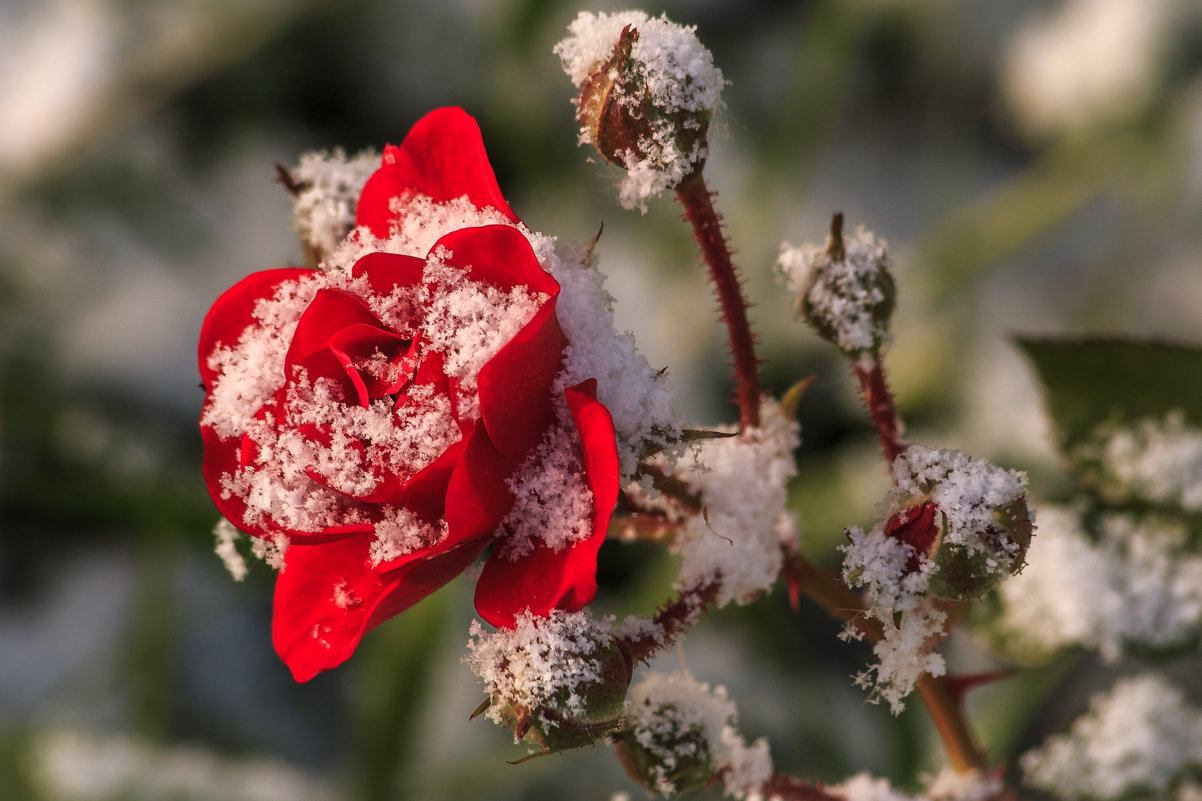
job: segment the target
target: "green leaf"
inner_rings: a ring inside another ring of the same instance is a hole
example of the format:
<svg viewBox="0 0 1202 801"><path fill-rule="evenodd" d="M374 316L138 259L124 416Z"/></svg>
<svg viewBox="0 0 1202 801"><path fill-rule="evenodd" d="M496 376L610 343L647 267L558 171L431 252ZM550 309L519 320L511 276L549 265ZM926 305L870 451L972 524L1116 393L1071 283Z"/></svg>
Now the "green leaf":
<svg viewBox="0 0 1202 801"><path fill-rule="evenodd" d="M1202 429L1202 348L1159 341L1107 338L1046 339L1019 338L1018 343L1035 366L1044 387L1046 404L1057 430L1061 447L1068 450L1087 441L1098 426L1105 424L1128 425L1147 418L1162 419L1175 410L1180 412L1187 423Z"/></svg>
<svg viewBox="0 0 1202 801"><path fill-rule="evenodd" d="M1168 424L1202 430L1202 348L1166 342L1108 338L1046 339L1020 338L1017 342L1035 366L1043 385L1046 405L1056 429L1058 444L1070 470L1107 502L1180 508L1182 498L1176 492L1151 492L1139 480L1121 479L1103 457L1106 440L1120 429L1141 430L1140 423L1149 423L1161 430Z"/></svg>

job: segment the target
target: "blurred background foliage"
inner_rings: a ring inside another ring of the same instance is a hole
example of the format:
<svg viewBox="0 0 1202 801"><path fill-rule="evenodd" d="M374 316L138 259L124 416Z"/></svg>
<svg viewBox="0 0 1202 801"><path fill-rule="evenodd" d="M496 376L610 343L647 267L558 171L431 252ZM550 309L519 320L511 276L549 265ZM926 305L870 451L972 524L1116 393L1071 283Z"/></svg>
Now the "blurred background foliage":
<svg viewBox="0 0 1202 801"><path fill-rule="evenodd" d="M307 149L383 147L434 106L461 105L478 118L503 190L529 226L569 241L586 241L604 224L599 251L621 326L633 330L653 366L666 366L679 385L680 409L700 426L734 419L723 334L687 231L667 198L640 217L616 206L616 174L577 147L568 83L550 49L579 10L614 10L611 3L568 0L6 0L0 21L0 797L36 801L92 799L601 799L632 786L606 748L506 765L520 756L503 731L466 717L483 697L460 658L471 613L470 585L462 580L370 635L348 665L297 686L270 650L271 571L261 566L236 585L210 551L215 512L201 482L195 337L211 300L246 273L300 260L286 193L273 180L273 161L291 164ZM1188 0L983 1L979 0L680 0L642 5L696 27L730 82L708 170L752 298L768 387L778 393L806 374L817 378L802 402L803 444L795 496L809 554L834 565L844 525L870 523L888 482L847 368L800 327L771 272L781 241L822 240L833 210L891 241L901 294L889 367L912 438L1031 470L1034 495L1054 496L1063 484L1031 373L1008 340L1011 335L1091 331L1202 340L1202 18ZM849 684L867 649L835 641L837 627L813 606L794 616L781 591L752 606L712 615L664 665L685 662L700 680L726 685L739 705L746 737L770 736L777 768L832 782L864 769L911 787L916 771L937 769L941 757L920 707L893 719ZM995 758L1006 759L1067 719L1045 692L1070 678L1067 706L1086 697L1093 670L1058 662L973 696L973 713ZM600 610L645 613L667 594L674 564L649 547L611 544L602 551ZM953 669L986 665L978 644L952 642Z"/></svg>

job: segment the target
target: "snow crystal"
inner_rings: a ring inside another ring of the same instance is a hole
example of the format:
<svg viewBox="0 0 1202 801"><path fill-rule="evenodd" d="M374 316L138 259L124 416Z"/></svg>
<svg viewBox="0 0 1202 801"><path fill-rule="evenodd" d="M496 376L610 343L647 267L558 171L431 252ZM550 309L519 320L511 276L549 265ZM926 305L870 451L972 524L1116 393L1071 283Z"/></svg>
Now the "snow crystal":
<svg viewBox="0 0 1202 801"><path fill-rule="evenodd" d="M303 154L297 166L289 172L298 189L293 201L293 221L304 242L320 254L331 254L355 226L357 201L365 183L379 165L380 157L376 151L366 150L349 159L342 148L337 148L332 152L322 151Z"/></svg>
<svg viewBox="0 0 1202 801"><path fill-rule="evenodd" d="M235 581L242 581L247 574L248 570L245 560L237 548L236 543L243 535L227 519L221 518L213 529L216 540L215 552L222 561Z"/></svg>
<svg viewBox="0 0 1202 801"><path fill-rule="evenodd" d="M686 670L669 674L647 672L642 680L632 688L628 708L628 727L636 742L655 758L654 779L655 789L665 795L674 795L678 790L668 778L682 760L704 759L708 756L699 749L706 749L715 774L721 773L725 791L733 797L743 799L756 792L771 777L772 765L766 740L761 739L749 747L737 731L737 710L723 686L713 687L698 681Z"/></svg>
<svg viewBox="0 0 1202 801"><path fill-rule="evenodd" d="M427 523L403 507L384 507L385 518L374 525L375 538L370 549L370 559L373 567L421 549L433 547L447 535L447 525L445 520L440 520L438 525Z"/></svg>
<svg viewBox="0 0 1202 801"><path fill-rule="evenodd" d="M643 104L649 101L656 113L647 115L652 133L638 142L638 153L627 151L624 165L628 171L620 190L620 201L625 208L646 210L647 201L684 180L708 156L703 137L696 138L686 153L679 146L678 126L701 128L701 121L722 106L720 95L725 82L719 69L714 66L710 52L697 40L695 27L684 27L670 22L666 16L651 18L637 10L610 14L583 12L569 25L569 35L553 48L573 84L579 89L601 64L610 59L623 29L630 24L638 33L630 54L637 74L637 88L631 96L625 96L619 81L608 101L628 105L637 117ZM582 127L581 144L591 143L589 128ZM690 121L680 123L681 116Z"/></svg>
<svg viewBox="0 0 1202 801"><path fill-rule="evenodd" d="M324 275L311 275L300 279L282 282L272 298L259 300L253 311L253 322L242 332L237 343L219 343L207 360L207 367L216 373L215 381L209 390L206 408L200 424L212 427L221 438L240 436L247 428L254 416L283 384L285 358L299 319L317 292L328 283Z"/></svg>
<svg viewBox="0 0 1202 801"><path fill-rule="evenodd" d="M1000 632L1020 650L1043 654L1074 646L1098 650L1106 660L1116 660L1132 645L1164 649L1184 642L1196 635L1202 625L1202 557L1184 552L1189 536L1184 524L1149 516L1138 519L1111 512L1098 518L1097 543L1086 533L1077 510L1053 507L1041 512L1040 535L1034 539L1025 570L1001 586L1002 613L997 623Z"/></svg>
<svg viewBox="0 0 1202 801"><path fill-rule="evenodd" d="M1202 431L1186 424L1183 414L1178 410L1159 420L1148 418L1129 426L1117 427L1105 424L1094 432L1091 444L1082 448L1080 455L1098 457L1107 480L1116 485L1123 495L1138 497L1158 503L1174 504L1190 512L1202 511Z"/></svg>
<svg viewBox="0 0 1202 801"><path fill-rule="evenodd" d="M425 311L423 326L424 341L428 347L445 355L445 370L448 376L458 380L463 392L475 397L475 381L481 369L490 360L524 328L548 299L547 295L533 293L519 285L505 292L490 285L468 280L461 268L445 265L452 254L440 247L428 258L423 277L429 296L421 304Z"/></svg>
<svg viewBox="0 0 1202 801"><path fill-rule="evenodd" d="M252 552L269 566L281 572L284 568L286 551L290 542L287 535L282 533L277 533L270 539L255 537L251 539Z"/></svg>
<svg viewBox="0 0 1202 801"><path fill-rule="evenodd" d="M915 445L908 448L895 460L893 467L894 487L885 501L886 518L919 500L928 499L936 504L946 519L945 542L963 546L972 551L986 551L999 558L1004 555L996 552L998 545L995 539L984 540L983 535L997 525L996 512L1023 498L1027 485L1026 475L1016 470L1003 470L983 460L975 460L958 451L929 448ZM1020 546L1008 540L1002 546L1016 555ZM1009 571L1010 565L999 564L999 571Z"/></svg>
<svg viewBox="0 0 1202 801"><path fill-rule="evenodd" d="M892 609L876 606L868 612L881 623L884 633L883 639L874 644L875 663L854 677L856 686L870 691L869 702L887 701L894 715L904 710L904 700L922 675L940 676L946 672L946 666L942 655L932 650L932 645L942 633L946 617L944 612L933 609L912 609L900 615L895 623ZM849 623L844 635L857 631Z"/></svg>
<svg viewBox="0 0 1202 801"><path fill-rule="evenodd" d="M493 702L487 712L488 718L501 725L504 706L511 705L527 710L536 710L556 694L566 694L565 708L575 711L583 711L583 699L577 692L578 687L601 680L599 659L589 657L612 643L612 618L595 621L587 609L576 612L553 610L545 619L527 612L517 617L514 629L486 632L477 620L472 622L467 654L463 659L484 684Z"/></svg>
<svg viewBox="0 0 1202 801"><path fill-rule="evenodd" d="M793 454L799 443L799 425L785 416L778 404L767 400L761 407L761 427L745 430L741 436L705 440L696 446L697 462L707 470L687 477L692 490L701 492L705 506L704 515L693 515L680 530L674 543L682 558L677 584L684 589L696 588L716 579L721 579L716 604L749 603L773 585L782 567L782 531L792 531L791 515L787 510L787 483L797 473Z"/></svg>
<svg viewBox="0 0 1202 801"><path fill-rule="evenodd" d="M586 481L574 427L556 426L547 433L541 443L507 483L514 496L514 504L499 527L505 532L501 553L511 561L516 561L530 553L536 545L544 545L554 550L561 550L592 535L593 509L593 494Z"/></svg>
<svg viewBox="0 0 1202 801"><path fill-rule="evenodd" d="M1107 692L1094 697L1086 714L1075 721L1067 733L1052 736L1037 749L1022 756L1020 762L1027 784L1063 799L1117 798L1138 792L1163 793L1182 772L1202 764L1202 712L1187 703L1184 694L1159 675L1150 673L1124 679Z"/></svg>
<svg viewBox="0 0 1202 801"><path fill-rule="evenodd" d="M892 284L887 244L861 226L850 236L843 236L844 258L836 260L831 258L826 247L812 244L795 246L783 242L776 266L778 275L792 294L804 299L809 320L839 349L852 355L874 350L889 343L888 314L881 314L882 304L893 303L884 288Z"/></svg>

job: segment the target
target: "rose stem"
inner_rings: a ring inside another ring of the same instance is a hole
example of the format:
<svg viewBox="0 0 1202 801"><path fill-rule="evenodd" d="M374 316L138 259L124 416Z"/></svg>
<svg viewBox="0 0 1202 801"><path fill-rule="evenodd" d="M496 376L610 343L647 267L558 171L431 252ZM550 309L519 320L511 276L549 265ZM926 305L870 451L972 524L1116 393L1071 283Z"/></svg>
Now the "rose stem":
<svg viewBox="0 0 1202 801"><path fill-rule="evenodd" d="M933 676L926 674L917 681L916 688L933 722L953 766L959 773L986 767L983 754L975 744L975 738L963 713L962 707L949 686L946 676ZM861 598L800 554L790 552L786 557L786 568L790 580L798 583L801 592L827 610L833 617L852 624L872 641L877 642L883 638L883 632L879 623L867 617Z"/></svg>
<svg viewBox="0 0 1202 801"><path fill-rule="evenodd" d="M684 209L684 216L693 227L695 237L709 270L721 309L721 319L727 326L737 385L736 398L740 411L743 430L759 427L759 390L758 363L754 348L754 338L747 317L748 304L742 292L741 281L731 259L731 251L721 229L721 220L712 203L713 194L709 191L700 168L675 188L676 195Z"/></svg>
<svg viewBox="0 0 1202 801"><path fill-rule="evenodd" d="M874 351L871 356L871 362L866 366L859 360L853 362L854 372L860 384L861 397L876 427L884 457L890 470L896 458L906 448L902 435L902 426L896 410L893 396L887 385L880 351Z"/></svg>

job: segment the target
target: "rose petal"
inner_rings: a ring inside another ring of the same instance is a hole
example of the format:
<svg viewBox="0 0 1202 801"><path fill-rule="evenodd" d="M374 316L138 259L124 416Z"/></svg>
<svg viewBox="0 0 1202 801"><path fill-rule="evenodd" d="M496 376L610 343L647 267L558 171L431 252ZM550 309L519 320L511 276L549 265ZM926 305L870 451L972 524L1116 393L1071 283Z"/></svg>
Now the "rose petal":
<svg viewBox="0 0 1202 801"><path fill-rule="evenodd" d="M202 323L198 349L199 369L207 391L211 389L218 375L208 365L209 356L220 346L232 347L236 345L245 329L253 325L260 325L254 316L255 307L260 300L273 298L282 284L300 279L318 271L304 268L283 268L253 273L237 283L216 299Z"/></svg>
<svg viewBox="0 0 1202 801"><path fill-rule="evenodd" d="M480 616L495 627L513 628L517 615L527 610L538 616L545 616L553 609L578 610L592 600L596 592L596 566L597 554L605 537L619 488L618 460L612 419L606 408L595 399L596 381L591 379L564 392L580 433L586 477L594 496L592 532L588 538L558 550L539 544L533 551L513 562L502 553L494 553L486 562L476 587L475 604Z"/></svg>
<svg viewBox="0 0 1202 801"><path fill-rule="evenodd" d="M285 374L290 382L297 379L299 369L303 368L310 382L323 378L332 379L342 390L344 400L349 403L359 402L359 392L350 373L330 347L331 339L343 329L356 325L365 325L384 330L383 325L361 298L346 291L334 289L323 289L318 292L299 320L285 359Z"/></svg>
<svg viewBox="0 0 1202 801"><path fill-rule="evenodd" d="M477 382L481 416L493 442L500 451L513 460L519 460L538 444L545 433L556 422L551 387L563 364L563 352L567 342L555 315L555 303L553 298L538 311L528 324L503 347L480 371Z"/></svg>
<svg viewBox="0 0 1202 801"><path fill-rule="evenodd" d="M412 347L414 342L392 331L377 326L359 323L344 328L332 335L329 340L330 350L342 366L354 385L360 405L366 407L375 399L398 392L412 377L416 366L417 354ZM365 369L378 354L381 358L374 371Z"/></svg>
<svg viewBox="0 0 1202 801"><path fill-rule="evenodd" d="M450 252L445 263L462 271L468 280L489 284L506 291L519 287L527 288L531 292L557 296L560 289L558 282L540 264L527 238L515 228L505 225L490 225L479 227L459 229L440 238L431 249L431 254L443 248Z"/></svg>
<svg viewBox="0 0 1202 801"><path fill-rule="evenodd" d="M377 251L368 254L357 261L352 269L353 278L366 277L373 293L382 298L388 297L396 287L415 287L421 284L426 260L416 257Z"/></svg>
<svg viewBox="0 0 1202 801"><path fill-rule="evenodd" d="M449 532L448 541L453 544L478 538L491 536L513 504L513 495L506 483L516 464L499 452L492 443L485 428L477 424L468 439L448 485L445 514Z"/></svg>
<svg viewBox="0 0 1202 801"><path fill-rule="evenodd" d="M465 196L478 209L493 207L514 223L519 221L502 196L484 147L479 127L475 120L460 108L444 108L430 112L415 124L400 146L386 148L381 167L366 182L357 206L357 225L366 226L378 237L387 238L398 216L391 203L396 198L407 199L416 194L428 196L436 202L446 202Z"/></svg>
<svg viewBox="0 0 1202 801"><path fill-rule="evenodd" d="M467 545L433 559L414 561L396 570L381 574L369 569L366 564L374 535L362 533L336 541L317 545L292 544L285 553L285 566L277 578L273 623L273 640L277 653L288 666L297 682L305 681L344 662L351 655L366 632L434 592L464 570L481 553L484 543Z"/></svg>

